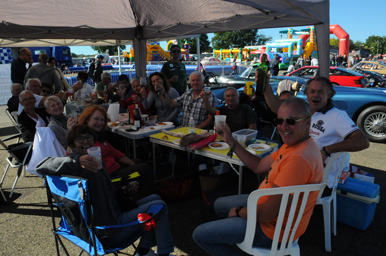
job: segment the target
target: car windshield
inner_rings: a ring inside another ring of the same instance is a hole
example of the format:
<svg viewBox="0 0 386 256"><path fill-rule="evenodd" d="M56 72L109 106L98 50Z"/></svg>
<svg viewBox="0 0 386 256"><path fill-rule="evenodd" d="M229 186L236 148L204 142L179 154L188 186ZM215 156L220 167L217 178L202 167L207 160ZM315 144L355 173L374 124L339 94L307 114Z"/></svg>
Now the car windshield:
<svg viewBox="0 0 386 256"><path fill-rule="evenodd" d="M259 65L254 65L249 67L239 76L241 77L246 78L250 77L248 78L253 78L255 77L255 73L258 66Z"/></svg>

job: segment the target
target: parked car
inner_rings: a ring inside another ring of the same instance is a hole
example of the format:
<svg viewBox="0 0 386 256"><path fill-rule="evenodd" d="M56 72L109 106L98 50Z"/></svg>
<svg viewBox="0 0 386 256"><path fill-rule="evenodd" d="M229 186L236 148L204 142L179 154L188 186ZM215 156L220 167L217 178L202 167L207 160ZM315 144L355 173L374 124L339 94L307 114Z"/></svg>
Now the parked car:
<svg viewBox="0 0 386 256"><path fill-rule="evenodd" d="M333 102L336 107L347 112L350 117L366 135L370 141L386 143L386 91L380 88L359 88L340 86L333 86L336 93L333 98ZM276 77L271 80L271 85L274 92L276 92L278 85L281 80L288 79L288 77L283 76L279 77ZM212 89L212 91L220 101L224 101L224 93L225 87ZM307 100L306 96L304 93L304 87L303 85L297 93L297 96ZM305 84L306 79L298 79L297 81L302 84ZM242 87L237 90L242 91L244 87Z"/></svg>
<svg viewBox="0 0 386 256"><path fill-rule="evenodd" d="M386 75L386 64L383 60L381 61L361 61L353 66L353 68L359 68L363 70L367 70L375 72Z"/></svg>
<svg viewBox="0 0 386 256"><path fill-rule="evenodd" d="M382 74L367 70L363 70L358 67L353 67L348 69L358 72L366 76L369 81L370 85L370 87L377 87L375 86L381 87L385 87L386 83L386 75L382 75Z"/></svg>
<svg viewBox="0 0 386 256"><path fill-rule="evenodd" d="M204 65L220 65L221 63L221 62L218 58L214 57L206 57L200 62Z"/></svg>
<svg viewBox="0 0 386 256"><path fill-rule="evenodd" d="M350 70L344 68L336 67L330 67L330 79L333 84L336 85L355 87L366 87L370 85L368 80L363 74ZM292 72L285 75L306 78L310 79L311 78L318 76L319 70L319 66L305 66Z"/></svg>

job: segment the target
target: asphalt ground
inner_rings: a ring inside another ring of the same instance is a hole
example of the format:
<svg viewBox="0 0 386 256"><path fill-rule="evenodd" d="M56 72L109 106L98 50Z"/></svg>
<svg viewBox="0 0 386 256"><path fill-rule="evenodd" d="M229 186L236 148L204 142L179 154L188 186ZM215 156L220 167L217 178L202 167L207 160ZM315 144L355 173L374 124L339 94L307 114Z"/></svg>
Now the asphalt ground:
<svg viewBox="0 0 386 256"><path fill-rule="evenodd" d="M0 255L12 255L16 256L33 255L56 255L54 239L51 230L51 218L46 199L46 194L42 179L26 173L18 182L12 199L6 204L0 198ZM386 247L384 240L386 236L386 208L384 187L386 186L386 159L383 154L386 149L386 144L371 143L370 148L361 152L352 154L350 162L375 175L375 182L381 186L381 199L376 208L374 220L367 230L363 231L338 223L337 228L337 236L332 238L332 253L326 253L324 248L323 216L321 206L316 207L308 228L306 232L299 240L302 255L348 255L385 255ZM188 198L181 200L168 200L170 224L175 242L175 253L179 255L207 255L195 245L191 237L192 232L197 225L205 222L208 217L203 202L201 193L197 191ZM14 131L8 118L5 114L5 106L0 106L0 138L6 137ZM4 182L3 189L7 197L16 174L15 169L11 169ZM0 153L0 169L4 170L6 163L7 152L1 148ZM78 254L75 246L66 243L69 247L70 255ZM130 255L134 254L132 249L124 250Z"/></svg>

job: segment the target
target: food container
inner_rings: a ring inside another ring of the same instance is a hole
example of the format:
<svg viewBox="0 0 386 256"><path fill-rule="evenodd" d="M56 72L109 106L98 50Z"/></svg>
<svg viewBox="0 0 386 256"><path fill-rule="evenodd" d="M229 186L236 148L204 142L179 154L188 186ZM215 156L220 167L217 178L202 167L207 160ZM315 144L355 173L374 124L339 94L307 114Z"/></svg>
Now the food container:
<svg viewBox="0 0 386 256"><path fill-rule="evenodd" d="M232 133L233 136L236 141L243 141L244 143L244 136L245 138L245 144L244 146L248 145L252 141L255 139L256 139L258 131L257 130L247 129L243 129Z"/></svg>
<svg viewBox="0 0 386 256"><path fill-rule="evenodd" d="M337 221L355 228L361 230L366 230L371 223L373 221L376 207L376 205L379 201L380 185L348 177L344 184L338 184L337 191Z"/></svg>

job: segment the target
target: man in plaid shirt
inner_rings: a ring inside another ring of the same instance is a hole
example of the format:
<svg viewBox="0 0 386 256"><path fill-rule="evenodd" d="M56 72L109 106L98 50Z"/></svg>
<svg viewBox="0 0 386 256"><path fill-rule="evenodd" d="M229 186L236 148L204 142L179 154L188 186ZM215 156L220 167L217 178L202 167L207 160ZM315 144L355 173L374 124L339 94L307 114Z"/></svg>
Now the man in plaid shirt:
<svg viewBox="0 0 386 256"><path fill-rule="evenodd" d="M203 89L204 85L204 77L202 73L196 71L191 73L190 78L190 85L192 89L186 92L178 98L171 100L168 96L164 91L160 92L161 99L163 100L165 104L171 107L182 107L183 116L182 121L182 126L188 126L189 119L192 116L194 120L196 128L204 129L210 127L213 122L213 115L206 113L204 106L203 99L200 95ZM210 94L209 98L209 102L212 107L215 108L217 107L217 101L214 95Z"/></svg>

